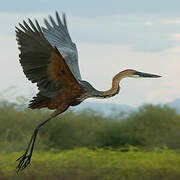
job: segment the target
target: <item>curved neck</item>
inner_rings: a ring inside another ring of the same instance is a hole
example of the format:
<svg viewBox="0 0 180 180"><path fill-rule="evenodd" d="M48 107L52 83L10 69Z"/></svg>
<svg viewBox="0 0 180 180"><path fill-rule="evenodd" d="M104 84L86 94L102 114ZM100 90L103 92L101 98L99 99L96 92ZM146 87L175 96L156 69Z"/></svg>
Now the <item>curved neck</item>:
<svg viewBox="0 0 180 180"><path fill-rule="evenodd" d="M129 72L128 74L127 70L120 72L113 77L112 82L112 86L109 90L101 92L103 93L101 94L105 97L110 97L115 95L119 93L119 85L120 81L124 78L129 77Z"/></svg>
<svg viewBox="0 0 180 180"><path fill-rule="evenodd" d="M109 90L105 91L99 91L94 88L88 83L86 81L85 85L86 83L86 89L88 89L88 93L82 98L83 100L87 98L93 97L100 98L108 98L113 96L119 93L119 84L122 79L127 77L131 77L134 72L134 70L130 70L128 69L126 70L125 70L121 72L120 72L113 77L112 82L112 86Z"/></svg>
<svg viewBox="0 0 180 180"><path fill-rule="evenodd" d="M113 77L112 82L112 87L108 90L103 92L102 95L107 96L111 96L116 95L119 91L119 84L121 80L125 77L127 76L124 76L122 72L121 72L117 74Z"/></svg>

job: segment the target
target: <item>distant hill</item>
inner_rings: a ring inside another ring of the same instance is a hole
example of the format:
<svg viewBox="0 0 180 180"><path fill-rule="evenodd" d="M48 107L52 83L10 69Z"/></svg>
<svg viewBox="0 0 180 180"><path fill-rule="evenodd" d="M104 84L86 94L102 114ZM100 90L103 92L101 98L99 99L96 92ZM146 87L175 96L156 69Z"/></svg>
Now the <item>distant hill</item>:
<svg viewBox="0 0 180 180"><path fill-rule="evenodd" d="M176 109L179 114L180 112L180 98L176 99L173 101L166 104L167 105L171 107Z"/></svg>
<svg viewBox="0 0 180 180"><path fill-rule="evenodd" d="M113 111L122 112L128 112L137 111L139 107L137 106L135 107L123 104L104 103L88 102L84 101L86 102L82 102L80 105L73 107L71 107L71 110L76 111L74 112L82 111L89 108L89 109L96 110L103 113L103 115L107 116L108 115L112 113ZM15 105L15 108L19 109L23 109L27 108L27 104L19 104L13 103L6 101L1 101L0 103L0 107L8 106L12 106ZM179 114L180 112L180 98L177 98L171 102L163 104L161 105L166 105L172 108L175 108Z"/></svg>
<svg viewBox="0 0 180 180"><path fill-rule="evenodd" d="M103 103L87 102L82 102L81 104L72 108L72 110L77 111L81 111L85 109L89 108L93 110L96 110L101 112L105 115L109 115L111 113L116 110L126 112L135 111L139 108L137 107L135 107L127 105L119 104L107 103ZM164 104L176 109L179 114L180 112L180 97L179 99L175 99L174 101Z"/></svg>
<svg viewBox="0 0 180 180"><path fill-rule="evenodd" d="M108 103L102 103L86 102L82 102L81 104L77 106L72 108L72 110L79 111L81 111L85 109L89 108L93 110L96 110L101 112L105 115L109 115L111 113L116 110L126 112L133 111L137 109L138 108L135 108L131 106L118 104Z"/></svg>

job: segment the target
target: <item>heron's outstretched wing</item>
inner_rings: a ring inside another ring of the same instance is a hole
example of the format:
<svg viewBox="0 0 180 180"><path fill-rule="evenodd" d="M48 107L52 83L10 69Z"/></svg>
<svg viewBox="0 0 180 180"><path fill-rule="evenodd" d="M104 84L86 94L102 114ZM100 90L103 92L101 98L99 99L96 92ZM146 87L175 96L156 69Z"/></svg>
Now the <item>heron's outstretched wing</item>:
<svg viewBox="0 0 180 180"><path fill-rule="evenodd" d="M29 19L30 26L23 20L23 25L19 24L20 28L16 28L16 32L17 40L19 45L20 53L19 58L20 56L20 62L23 68L23 70L27 78L34 83L36 83L40 91L40 94L46 97L52 97L56 95L57 91L61 90L62 88L67 89L71 88L72 89L80 89L79 83L73 75L65 61L63 57L57 49L57 48L50 44L46 39L36 19L36 25Z"/></svg>
<svg viewBox="0 0 180 180"><path fill-rule="evenodd" d="M79 69L78 60L78 54L76 46L72 41L68 31L67 26L65 15L64 13L63 16L63 20L62 22L57 12L56 13L57 24L54 19L50 16L49 17L51 24L45 19L44 21L46 25L47 29L43 27L42 26L43 33L45 37L49 42L51 45L57 47L58 51L61 53L70 69L74 76L77 80L81 80L81 77Z"/></svg>

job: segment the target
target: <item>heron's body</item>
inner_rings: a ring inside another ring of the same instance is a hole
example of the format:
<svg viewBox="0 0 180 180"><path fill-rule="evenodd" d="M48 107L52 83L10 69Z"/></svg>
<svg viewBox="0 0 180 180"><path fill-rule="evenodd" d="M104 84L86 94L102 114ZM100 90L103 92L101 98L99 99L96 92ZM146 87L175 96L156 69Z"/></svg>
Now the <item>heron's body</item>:
<svg viewBox="0 0 180 180"><path fill-rule="evenodd" d="M78 62L78 55L76 45L72 41L68 31L65 15L63 15L63 20L62 22L59 16L56 12L56 22L50 15L49 17L51 24L45 19L46 28L41 28L35 19L35 24L29 19L30 26L23 20L23 25L19 24L20 28L16 28L16 34L20 52L20 62L23 68L23 70L27 78L32 82L37 84L39 91L28 106L32 109L37 109L44 108L44 107L55 110L50 117L36 127L26 150L24 154L18 159L20 161L17 167L17 171L26 167L30 162L36 138L39 128L51 119L56 116L67 110L69 106L74 106L79 104L87 98L109 98L119 93L119 83L121 79L128 77L161 77L153 74L142 73L131 69L130 68L115 75L112 80L112 87L106 91L98 91L89 83L81 78Z"/></svg>

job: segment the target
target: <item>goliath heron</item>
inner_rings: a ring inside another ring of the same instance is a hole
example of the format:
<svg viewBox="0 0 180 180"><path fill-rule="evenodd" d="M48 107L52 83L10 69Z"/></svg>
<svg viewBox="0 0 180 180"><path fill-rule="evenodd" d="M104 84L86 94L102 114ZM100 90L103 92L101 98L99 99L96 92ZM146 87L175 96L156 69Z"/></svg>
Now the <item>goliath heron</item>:
<svg viewBox="0 0 180 180"><path fill-rule="evenodd" d="M16 28L16 36L20 51L19 58L20 63L27 78L33 83L37 83L39 91L35 97L30 101L29 108L34 109L38 109L46 107L54 110L50 117L36 127L32 135L24 154L18 159L19 163L17 167L17 171L25 169L30 163L38 130L46 123L53 118L67 110L71 106L75 106L79 104L84 100L91 97L98 98L109 98L119 93L119 83L123 78L130 77L156 78L161 76L141 72L131 69L124 70L115 75L112 80L112 87L106 91L98 91L89 83L81 78L78 62L78 55L76 45L72 41L68 31L65 15L64 13L61 20L57 12L56 13L56 22L50 15L49 18L50 23L46 19L44 20L46 28L40 26L36 19L34 24L29 18L29 26L25 21Z"/></svg>

